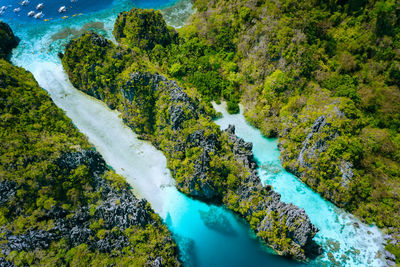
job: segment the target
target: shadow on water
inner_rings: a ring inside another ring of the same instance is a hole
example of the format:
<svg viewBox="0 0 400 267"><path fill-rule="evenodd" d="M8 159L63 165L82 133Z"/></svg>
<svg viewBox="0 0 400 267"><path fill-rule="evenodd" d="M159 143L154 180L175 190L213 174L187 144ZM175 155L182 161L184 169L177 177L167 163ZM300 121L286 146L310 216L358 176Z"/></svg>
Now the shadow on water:
<svg viewBox="0 0 400 267"><path fill-rule="evenodd" d="M235 235L237 234L229 220L225 214L216 208L215 207L211 207L208 211L200 210L199 211L200 217L203 222L205 226L222 234L227 235Z"/></svg>

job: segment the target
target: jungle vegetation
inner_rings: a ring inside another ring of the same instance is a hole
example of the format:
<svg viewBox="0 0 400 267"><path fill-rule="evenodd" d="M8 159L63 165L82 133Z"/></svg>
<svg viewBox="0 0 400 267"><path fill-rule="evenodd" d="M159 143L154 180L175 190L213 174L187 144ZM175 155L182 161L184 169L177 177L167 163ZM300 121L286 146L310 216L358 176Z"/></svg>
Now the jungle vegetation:
<svg viewBox="0 0 400 267"><path fill-rule="evenodd" d="M122 196L132 195L131 189L124 179L106 166L104 160L100 159L100 170L96 170L97 166L90 158L71 168L67 167L76 162L61 164L66 155L72 155L84 151L93 151L86 137L77 130L61 109L56 106L48 95L37 83L32 74L21 68L13 66L10 62L0 58L0 236L0 265L10 263L20 266L104 266L116 264L127 266L147 266L159 257L164 266L175 266L179 265L177 248L169 231L146 201L142 208L142 214L147 214L150 223L142 225L138 224L123 228L116 224L114 228L108 224L104 215L95 212L104 204L103 191L111 191ZM61 223L73 229L88 224L90 234L72 238L74 242L67 236L57 237L58 233L53 229ZM94 250L88 243L101 242L106 239L125 242L121 250ZM35 242L39 242L37 247L26 249ZM114 207L122 209L116 198ZM11 50L8 46L3 52L5 56ZM84 217L82 212L89 210L89 215ZM9 241L15 245L9 247ZM132 200L134 196L127 196Z"/></svg>
<svg viewBox="0 0 400 267"><path fill-rule="evenodd" d="M195 0L196 12L185 27L175 30L163 24L152 24L151 32L160 34L156 42L152 42L145 33L138 31L140 23L121 15L116 24L114 35L121 45L118 49L128 50L131 55L106 55L110 50L102 52L104 56L90 73L103 73L95 79L107 93L117 88L116 82L109 73L129 72L133 65L138 67L146 61L147 68L166 74L184 84L205 101L226 99L230 112L238 112L238 102L243 104L246 118L268 137L279 137L283 166L295 174L304 182L324 197L358 216L368 223L375 223L398 236L400 225L400 198L399 194L400 160L400 2L396 0L301 1L287 0L266 1L262 0L238 1L212 0ZM312 128L319 118L324 119L324 126L309 138ZM108 58L110 64L102 65L104 58ZM399 248L391 247L391 252L398 252ZM132 55L141 59L137 62Z"/></svg>
<svg viewBox="0 0 400 267"><path fill-rule="evenodd" d="M244 217L259 236L274 248L279 254L298 259L305 260L304 244L299 245L290 237L295 229L289 229L280 209L270 216L276 227L264 230L260 227L268 212L265 206L272 202L276 203L280 200L272 197L271 192L262 188L259 180L251 181L251 170L246 167L243 162L235 157L232 144L227 133L220 130L213 120L215 114L209 102L202 99L202 95L184 80L173 81L167 78L171 77L157 64L152 61L153 51L167 49L172 45L178 45L180 41L178 33L174 29L167 26L159 11L134 9L128 12L121 13L116 20L113 33L119 44L114 43L95 33L89 32L72 41L66 46L65 53L60 55L64 69L75 87L105 102L110 108L119 110L125 123L133 129L142 138L150 141L163 152L179 190L192 197L224 205ZM293 219L299 224L306 223L308 219L304 213ZM316 233L310 226L309 238L304 238L309 242ZM239 192L247 189L249 194L243 195ZM158 71L166 76L159 75Z"/></svg>

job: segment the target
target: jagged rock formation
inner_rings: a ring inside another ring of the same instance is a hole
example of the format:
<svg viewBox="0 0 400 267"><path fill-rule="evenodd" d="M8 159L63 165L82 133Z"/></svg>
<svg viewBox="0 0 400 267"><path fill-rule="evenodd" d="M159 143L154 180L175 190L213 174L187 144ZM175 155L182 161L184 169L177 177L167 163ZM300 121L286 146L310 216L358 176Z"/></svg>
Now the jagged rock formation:
<svg viewBox="0 0 400 267"><path fill-rule="evenodd" d="M54 206L43 216L48 220L54 220L54 227L47 231L35 229L31 229L23 234L15 235L11 231L3 230L3 235L2 239L8 242L0 245L2 252L5 256L9 255L11 251L29 251L37 249L46 249L50 246L51 242L65 238L72 247L82 244L87 244L91 250L110 253L113 250L120 250L130 245L128 238L122 232L126 229L133 226L139 226L143 227L149 224L157 224L158 222L151 218L151 211L148 204L145 200L138 200L127 187L118 192L110 183L101 177L107 169L106 165L100 154L92 150L84 150L84 151L72 153L65 153L58 159L56 164L62 168L72 170L77 169L81 164L87 165L93 178L94 190L100 192L100 201L98 205L94 206L82 206L69 217L70 212L58 206ZM95 236L96 232L90 228L90 224L95 220L101 220L103 221L103 229L112 230L101 239Z"/></svg>
<svg viewBox="0 0 400 267"><path fill-rule="evenodd" d="M0 153L0 266L22 265L27 266L73 266L108 265L119 264L147 266L179 266L178 251L171 234L146 201L137 199L124 179L113 172L107 165L99 153L92 150L87 140L73 125L63 112L55 106L46 92L40 88L30 73L0 58L0 130L1 134Z"/></svg>
<svg viewBox="0 0 400 267"><path fill-rule="evenodd" d="M359 182L354 177L354 165L359 164L359 159L350 157L345 153L338 153L344 150L346 146L357 146L356 143L350 143L345 137L348 132L354 131L358 126L351 122L350 116L357 116L357 113L353 114L348 110L348 104L344 100L338 99L333 100L322 96L317 96L322 99L314 105L311 105L303 110L300 114L293 114L288 118L282 119L282 127L279 142L279 148L281 152L281 160L284 167L289 171L297 176L304 182L319 192L325 197L337 205L342 207L348 202L350 198L348 190L353 187ZM324 165L325 171L322 171L320 165ZM342 110L346 110L347 114Z"/></svg>
<svg viewBox="0 0 400 267"><path fill-rule="evenodd" d="M136 53L150 61L157 69L183 82L187 82L206 98L232 97L241 92L246 117L255 126L259 127L265 135L280 138L282 161L285 168L299 176L303 182L329 200L371 223L375 222L378 226L399 228L399 189L398 185L399 169L399 146L398 130L400 123L399 116L399 36L395 30L399 26L398 5L396 1L342 1L338 3L322 1L222 1L194 1L197 11L189 25L182 32L179 43L166 46L156 44L153 49L141 49L135 35L120 40L122 49L132 48L132 52L125 53L133 58ZM324 116L327 124L307 138L319 116ZM119 33L132 28L121 19L116 24ZM112 88L112 83L89 79L100 88ZM121 66L121 62L111 61L105 58L106 65ZM133 21L139 17L138 12L132 12L126 17L133 17ZM157 32L150 33L146 37L156 41ZM398 246L391 250L396 256L399 250ZM117 71L133 72L124 67ZM335 116L338 112L346 115ZM103 72L100 76L109 77ZM113 75L118 78L124 75Z"/></svg>
<svg viewBox="0 0 400 267"><path fill-rule="evenodd" d="M306 138L302 143L302 148L298 156L297 162L298 162L300 167L305 168L313 168L312 164L307 160L305 160L305 154L310 159L316 158L323 152L327 149L327 141L334 139L338 134L334 132L325 137L317 137L313 141L313 137L323 132L325 126L325 130L329 132L330 123L327 123L325 115L320 115L314 122ZM341 159L338 163L340 172L342 178L340 183L344 188L348 189L348 185L353 177L353 165L351 162ZM296 170L290 170L296 173L301 177L303 173ZM310 145L312 141L315 143L312 146Z"/></svg>
<svg viewBox="0 0 400 267"><path fill-rule="evenodd" d="M137 71L133 71L118 84L119 88L115 88L116 84L111 82L105 85L93 86L104 75L109 77L110 73L100 71L92 80L85 81L82 85L75 83L81 91L88 92L93 89L99 91L90 93L108 104L111 108L117 107L122 114L123 121L143 138L149 140L164 153L178 189L189 196L209 202L222 203L245 218L258 235L280 254L300 260L306 260L310 250L316 252L312 239L318 230L311 223L304 211L295 206L282 203L279 195L269 187L263 187L255 169L256 165L251 152L252 145L235 139L234 135L222 132L212 120L210 108L198 99L190 95L176 82L156 73L149 73L142 65ZM87 61L77 57L80 52L78 47L84 46L90 52L102 49L92 41L93 32L71 42L67 47L62 59L65 68L73 82L80 78L75 75L84 70L83 65L102 64L107 68L108 58L94 58ZM108 51L104 50L102 54L113 54L117 52L125 54L130 52L111 47ZM114 86L113 93L101 93Z"/></svg>
<svg viewBox="0 0 400 267"><path fill-rule="evenodd" d="M14 36L14 34L8 24L5 23L0 21L0 58L6 58L11 51L11 50L17 46L18 42L18 38Z"/></svg>
<svg viewBox="0 0 400 267"><path fill-rule="evenodd" d="M16 183L12 182L5 180L7 181L0 181L0 205L1 205L7 202L10 198L14 196L17 190L17 186Z"/></svg>
<svg viewBox="0 0 400 267"><path fill-rule="evenodd" d="M297 206L280 201L280 194L272 190L271 186L263 187L260 179L257 173L257 167L252 150L252 143L246 142L241 138L238 138L235 134L235 128L232 124L225 130L229 135L229 141L233 146L233 151L236 159L242 162L249 170L251 174L247 179L248 182L240 186L237 194L241 196L240 201L245 201L253 203L255 196L259 197L260 195L264 198L254 207L251 207L244 217L261 210L266 211L265 217L257 226L257 231L272 232L277 225L284 225L288 230L287 234L299 247L296 249L305 248L306 253L317 255L321 253L321 249L314 243L312 239L318 230L311 222L303 209L298 208Z"/></svg>
<svg viewBox="0 0 400 267"><path fill-rule="evenodd" d="M139 72L130 75L130 79L123 90L123 94L126 101L124 107L126 121L132 121L131 105L138 104L132 102L134 97L149 97L137 95L141 93L138 88L150 87L155 96L154 103L156 107L161 107L167 103L168 107L164 111L163 116L160 116L158 108L154 110L153 119L156 123L152 128L158 137L166 138L165 129L172 129L170 133L177 137L169 139L168 148L162 148L167 154L167 159L176 158L176 154L185 153L192 148L200 149L198 155L190 161L193 167L191 173L182 181L178 181L177 186L179 190L190 196L204 200L222 202L226 193L214 179L210 179L210 173L215 172L212 162L214 160L211 155L217 154L224 158L225 151L220 151L225 142L221 138L219 132L207 133L207 129L198 129L191 131L182 139L182 132L189 130L182 127L185 122L198 121L200 117L205 115L205 110L201 106L198 100L190 98L176 82L170 81L158 74L143 73ZM237 201L248 209L242 209L239 213L250 222L252 218L259 218L253 227L270 245L282 255L294 257L300 260L306 260L307 253L312 254L320 253L319 249L312 240L318 230L310 221L304 211L293 205L281 202L279 194L275 192L268 186L264 188L258 175L252 151L252 144L244 141L234 135L234 128L232 125L227 131L230 148L235 160L246 169L249 175L238 182L238 186L234 193L238 196ZM281 237L280 235L285 235L292 240L285 249L278 244L277 240ZM179 177L179 170L172 169L175 178ZM163 143L160 139L156 138L155 144ZM272 234L277 229L282 232L277 235Z"/></svg>
<svg viewBox="0 0 400 267"><path fill-rule="evenodd" d="M307 136L305 140L302 144L302 148L299 154L298 158L298 162L299 162L301 166L304 166L304 155L309 145L310 141L314 134L320 132L325 125L326 125L326 120L325 116L321 115L323 116L318 117L313 124L310 132ZM325 140L318 140L311 148L309 153L310 157L316 157L315 153L318 148L319 151L323 151L325 142L323 141Z"/></svg>
<svg viewBox="0 0 400 267"><path fill-rule="evenodd" d="M160 11L140 9L133 8L131 11L120 13L115 23L113 34L118 42L129 44L129 46L136 46L142 49L151 50L157 45L167 46L171 43L176 41L177 37L177 33L173 28L169 28L163 19Z"/></svg>

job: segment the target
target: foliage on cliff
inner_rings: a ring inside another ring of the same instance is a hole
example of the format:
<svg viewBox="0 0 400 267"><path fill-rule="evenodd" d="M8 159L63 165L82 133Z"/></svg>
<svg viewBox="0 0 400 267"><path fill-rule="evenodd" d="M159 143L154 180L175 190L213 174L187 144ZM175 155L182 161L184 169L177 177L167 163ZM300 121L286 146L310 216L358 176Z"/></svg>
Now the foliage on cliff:
<svg viewBox="0 0 400 267"><path fill-rule="evenodd" d="M178 266L177 249L169 232L147 202L135 198L126 182L119 176L109 169L99 154L91 149L87 140L74 126L61 110L56 107L46 92L39 87L31 74L0 59L0 250L0 265L11 263L17 266L48 265L56 266L111 265L116 264L140 266L149 265L159 262L166 266Z"/></svg>
<svg viewBox="0 0 400 267"><path fill-rule="evenodd" d="M160 11L156 11L150 10L133 8L132 11L120 13L115 23L113 34L118 42L125 44L130 47L137 47L146 50L152 50L156 45L164 47L176 42L177 35L174 29L167 26Z"/></svg>
<svg viewBox="0 0 400 267"><path fill-rule="evenodd" d="M229 35L227 31L219 35L219 40L222 47L211 45L205 39L197 37L194 32L188 31L178 34L175 30L167 29L164 21L160 13L152 11L133 9L132 11L121 13L115 23L113 34L122 46L134 48L135 47L139 48L147 55L148 59L165 73L179 81L183 81L195 87L202 97L208 100L219 100L221 97L229 101L229 112L238 112L238 106L239 96L237 91L239 79L236 75L237 65L232 62L234 54L231 50ZM151 46L145 46L141 44L143 38L146 41L151 38ZM138 28L147 33L145 34L140 34ZM146 25L155 25L150 28ZM122 39L121 36L127 36ZM132 33L132 29L136 29Z"/></svg>
<svg viewBox="0 0 400 267"><path fill-rule="evenodd" d="M221 132L219 128L212 120L213 113L211 107L203 102L194 91L185 89L175 82L153 72L161 69L149 60L148 50L139 49L138 42L130 42L122 39L122 46L116 46L95 33L88 33L77 39L72 40L61 57L63 65L74 85L78 88L104 101L112 108L116 108L120 111L125 122L142 137L149 140L164 152L179 190L192 197L224 204L229 208L242 215L261 238L265 240L280 254L303 260L312 243L312 239L317 231L303 211L297 207L280 202L280 196L271 190L264 190L257 175L235 156L233 145L229 140L227 133ZM135 8L128 16L139 16ZM116 29L123 31L119 25L121 18L116 23ZM137 21L121 14L124 20ZM289 210L292 210L289 220L285 217ZM108 93L108 88L113 88L112 93ZM116 65L118 70L110 70ZM154 26L162 23L155 21ZM302 227L293 227L292 223L297 225Z"/></svg>
<svg viewBox="0 0 400 267"><path fill-rule="evenodd" d="M226 98L232 112L237 111L239 96L245 106L245 115L250 122L261 129L266 136L279 136L283 165L326 198L361 217L382 227L400 227L400 198L399 194L400 160L400 94L399 85L400 61L399 2L394 0L386 1L296 1L288 0L266 1L208 1L196 0L195 5L197 11L188 25L178 31L179 36L168 44L156 44L151 48L143 49L130 39L121 39L121 46L145 61L147 65L169 75L179 81L194 87L204 100ZM124 23L128 13L124 13L116 23L114 33L117 39L124 26L140 25L135 18L132 24ZM141 17L136 12L148 12L135 10L129 13L129 17ZM318 119L323 120L321 129L312 129L318 125Z"/></svg>
<svg viewBox="0 0 400 267"><path fill-rule="evenodd" d="M233 53L231 63L237 65L236 76L240 82L238 86L247 119L267 136L279 136L283 165L327 199L363 218L366 222L385 227L399 235L400 221L400 132L400 4L399 0L299 1L287 0L265 1L253 1L195 0L197 11L189 25L180 30L180 35L185 37L186 44L197 38L220 51ZM181 57L194 57L183 49ZM182 72L181 76L190 77L190 73ZM220 70L220 77L227 79L224 73Z"/></svg>
<svg viewBox="0 0 400 267"><path fill-rule="evenodd" d="M194 87L204 100L226 98L231 112L237 112L239 99L244 105L247 119L269 137L279 137L283 165L325 198L359 216L369 223L375 223L400 235L400 190L399 186L400 166L400 2L396 0L300 1L289 0L257 1L196 0L194 4L197 11L188 25L178 30L177 41L135 51L159 70L179 81ZM122 41L122 46L133 47L135 43ZM122 21L116 21L116 28L123 26Z"/></svg>

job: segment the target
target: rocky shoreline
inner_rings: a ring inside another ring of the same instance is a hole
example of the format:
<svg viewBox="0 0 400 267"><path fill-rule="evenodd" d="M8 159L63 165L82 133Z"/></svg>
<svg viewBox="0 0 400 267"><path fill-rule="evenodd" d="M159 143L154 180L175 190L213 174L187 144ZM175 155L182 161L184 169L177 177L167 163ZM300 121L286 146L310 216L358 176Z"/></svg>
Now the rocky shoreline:
<svg viewBox="0 0 400 267"><path fill-rule="evenodd" d="M273 191L271 187L262 187L251 150L252 145L235 139L234 132L222 132L212 120L209 107L195 97L189 95L176 81L170 80L159 74L142 70L131 72L119 88L112 84L101 86L89 86L75 82L77 88L103 101L111 108L117 107L122 114L123 121L143 138L151 141L158 149L162 150L167 159L169 168L176 181L177 188L188 196L208 202L223 204L247 220L260 238L273 248L278 254L302 261L321 253L321 249L312 240L318 230L310 221L304 211L293 205L280 202L280 195ZM114 47L95 33L88 33L80 38L72 41L67 45L65 53L61 56L63 65L72 81L78 80L75 74L80 72L77 67L93 63L80 61L75 55L81 53L77 47L85 47L90 51L103 50L102 55L120 53L120 59L124 58L126 52ZM93 58L95 64L101 64L101 59ZM102 74L98 72L93 78L99 80ZM113 88L111 93L105 88ZM119 28L118 32L124 31Z"/></svg>
<svg viewBox="0 0 400 267"><path fill-rule="evenodd" d="M109 265L118 264L149 266L180 266L177 246L171 234L158 216L154 212L146 200L136 198L126 181L110 169L100 154L92 149L86 138L77 130L63 112L54 103L45 91L39 87L32 74L0 58L0 130L2 139L0 149L0 266L30 266L34 265L69 266ZM7 25L0 22L0 54L9 52L17 44L6 40L16 39Z"/></svg>
<svg viewBox="0 0 400 267"><path fill-rule="evenodd" d="M54 206L46 212L40 220L54 220L54 227L49 230L31 229L23 234L15 234L3 227L0 228L0 248L4 257L0 257L0 266L14 266L4 259L12 252L31 251L39 249L48 249L52 242L65 239L71 248L84 244L88 246L89 250L104 253L111 253L115 250L121 250L132 245L123 231L133 226L142 227L149 225L155 226L161 224L160 220L154 220L152 211L147 201L137 199L128 186L117 191L110 182L101 177L108 168L105 162L99 153L92 150L84 150L80 152L65 153L58 159L56 164L63 169L74 170L83 165L88 166L90 173L93 178L93 188L96 192L100 192L100 200L97 205L83 206L71 213L59 206ZM10 191L11 183L7 182L0 183L0 197L5 205L10 197L10 193L18 190L16 184ZM102 219L102 229L107 230L106 234L100 239L91 228L91 223ZM150 258L146 264L148 266L161 266L165 260L160 256L154 259ZM173 242L171 236L166 236L162 245Z"/></svg>
<svg viewBox="0 0 400 267"><path fill-rule="evenodd" d="M292 204L288 204L280 201L280 194L272 190L270 185L263 187L257 172L257 164L254 159L251 142L245 142L242 138L238 138L235 134L235 126L231 125L224 131L229 134L229 141L233 146L233 151L237 160L242 162L249 170L251 174L248 178L248 182L237 190L240 196L247 201L251 201L252 190L254 192L261 191L266 193L262 209L267 210L267 215L257 227L257 231L272 231L274 226L269 219L271 212L276 212L278 215L278 220L280 224L285 224L289 230L288 234L294 241L296 243L305 248L305 250L307 257L312 258L319 256L322 252L322 248L312 240L312 239L319 230L311 223L304 210ZM254 209L250 212L254 212L258 209Z"/></svg>

